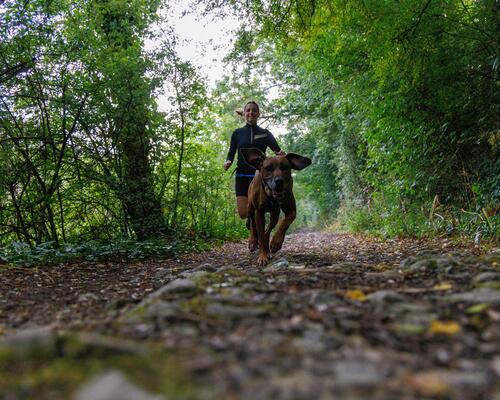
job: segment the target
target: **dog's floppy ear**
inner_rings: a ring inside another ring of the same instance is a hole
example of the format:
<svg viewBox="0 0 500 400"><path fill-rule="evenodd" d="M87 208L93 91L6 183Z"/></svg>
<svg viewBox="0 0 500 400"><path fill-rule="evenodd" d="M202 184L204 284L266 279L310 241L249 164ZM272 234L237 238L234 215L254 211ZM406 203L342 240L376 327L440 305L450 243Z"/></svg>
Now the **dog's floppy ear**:
<svg viewBox="0 0 500 400"><path fill-rule="evenodd" d="M264 153L260 150L257 148L241 148L241 153L247 163L257 169L259 169L262 164L262 163L266 157Z"/></svg>
<svg viewBox="0 0 500 400"><path fill-rule="evenodd" d="M287 153L286 157L288 161L291 165L292 169L299 170L301 170L305 168L310 165L312 161L309 158L301 156L297 154L293 153Z"/></svg>

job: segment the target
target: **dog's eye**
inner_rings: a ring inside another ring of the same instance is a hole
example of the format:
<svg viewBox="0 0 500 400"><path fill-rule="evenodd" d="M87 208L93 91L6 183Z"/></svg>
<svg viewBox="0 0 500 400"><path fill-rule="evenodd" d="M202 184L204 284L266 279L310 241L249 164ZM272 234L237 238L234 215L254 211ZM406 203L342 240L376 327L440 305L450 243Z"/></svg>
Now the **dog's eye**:
<svg viewBox="0 0 500 400"><path fill-rule="evenodd" d="M280 164L281 171L282 170L289 170L291 169L289 165L287 164Z"/></svg>
<svg viewBox="0 0 500 400"><path fill-rule="evenodd" d="M264 168L267 172L272 172L274 168L273 167L272 165L269 165Z"/></svg>

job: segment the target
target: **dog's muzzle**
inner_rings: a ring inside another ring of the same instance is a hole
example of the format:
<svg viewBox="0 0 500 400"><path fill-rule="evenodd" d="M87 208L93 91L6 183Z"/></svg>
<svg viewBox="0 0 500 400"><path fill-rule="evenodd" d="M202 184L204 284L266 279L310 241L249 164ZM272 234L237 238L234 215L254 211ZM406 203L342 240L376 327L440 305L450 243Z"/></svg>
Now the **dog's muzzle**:
<svg viewBox="0 0 500 400"><path fill-rule="evenodd" d="M273 191L282 192L283 190L284 185L284 181L282 177L276 177L272 179L272 185L271 187Z"/></svg>
<svg viewBox="0 0 500 400"><path fill-rule="evenodd" d="M281 177L273 177L273 178L266 180L265 181L266 192L271 196L278 200L279 200L283 199L285 195L284 186L284 179Z"/></svg>

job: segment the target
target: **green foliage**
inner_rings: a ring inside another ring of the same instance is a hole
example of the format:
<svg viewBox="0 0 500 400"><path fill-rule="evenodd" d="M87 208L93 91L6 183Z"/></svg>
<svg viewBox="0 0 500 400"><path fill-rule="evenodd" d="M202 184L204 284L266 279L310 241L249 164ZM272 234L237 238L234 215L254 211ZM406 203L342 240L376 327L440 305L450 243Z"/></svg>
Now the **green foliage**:
<svg viewBox="0 0 500 400"><path fill-rule="evenodd" d="M500 128L500 81L498 77L500 46L499 10L496 1L468 2L456 0L437 2L422 0L411 2L377 1L313 1L295 2L288 9L273 8L273 2L268 5L256 0L249 12L256 24L252 46L256 54L262 53L261 59L270 64L274 79L281 88L281 97L273 104L282 119L289 121L289 147L311 154L318 167L304 173L305 180L315 184L301 186L324 213L334 214L340 203L342 221L355 230L377 231L384 235L416 235L448 230L446 226L430 223L421 209L428 209L436 196L451 216L461 209L478 216L482 209L495 209L500 201L498 132ZM451 217L454 229L469 233L475 230L467 227L467 217ZM327 200L313 193L318 186L337 193ZM496 236L495 229L488 228L485 235Z"/></svg>
<svg viewBox="0 0 500 400"><path fill-rule="evenodd" d="M416 205L409 202L397 204L395 200L387 197L378 193L374 193L371 198L370 207L345 207L340 211L339 221L343 225L350 231L355 232L366 232L377 236L388 237L404 236L421 237L431 233L437 233L427 227L427 218Z"/></svg>
<svg viewBox="0 0 500 400"><path fill-rule="evenodd" d="M489 0L478 2L456 0L399 2L389 1L300 0L289 4L252 0L246 3L228 2L246 22L228 59L234 69L209 93L199 72L176 54L176 37L171 31L161 35L164 41L155 52L146 52L143 47L153 22L159 20L158 0L118 1L104 0L78 1L5 1L0 4L0 166L0 240L5 261L35 263L51 259L117 254L156 254L155 245L137 245L160 235L198 238L239 238L247 234L242 222L235 216L233 178L222 170L231 132L243 123L233 112L251 98L263 106L262 125L287 123L287 135L279 139L285 149L311 157L314 165L295 175L297 199L300 205L298 222L323 224L337 217L351 229L375 232L385 236L456 232L479 238L498 237L498 206L500 199L500 82L499 78L500 30L497 1ZM158 112L154 98L166 88L170 111ZM221 2L200 1L208 11L219 9ZM90 243L87 250L69 246L65 243ZM117 250L96 244L116 241ZM268 101L278 87L280 97Z"/></svg>
<svg viewBox="0 0 500 400"><path fill-rule="evenodd" d="M109 193L99 192L97 214L112 213L126 220L118 223L122 231L129 231L129 223L137 236L143 237L156 209L147 157L150 133L146 128L150 115L152 100L145 76L145 63L141 56L140 40L148 14L156 11L141 2L130 3L124 8L117 2L56 2L32 1L26 9L11 1L3 4L2 23L2 42L0 49L3 70L12 71L12 65L25 65L0 81L2 90L0 160L7 173L1 183L6 217L2 222L3 230L16 236L18 240L34 243L65 240L75 232L68 231L66 210L71 209L72 205L66 193L80 192L80 198L91 192L95 199L96 188ZM157 214L155 227L162 225Z"/></svg>
<svg viewBox="0 0 500 400"><path fill-rule="evenodd" d="M93 262L137 260L149 258L161 258L178 256L184 253L206 250L223 240L233 240L242 237L243 230L232 226L230 230L219 231L215 228L210 232L210 236L203 236L195 237L179 234L174 237L163 237L139 242L135 240L124 238L120 239L114 238L112 242L94 241L75 243L61 243L57 245L53 242L43 243L33 246L26 243L13 241L4 247L0 247L0 265L31 266L58 264L67 262L88 261Z"/></svg>
<svg viewBox="0 0 500 400"><path fill-rule="evenodd" d="M214 105L207 101L206 89L197 70L176 55L175 35L167 33L157 51L146 53L143 45L153 21L159 20L159 1L143 0L128 2L102 0L82 1L31 1L27 4L7 0L0 5L0 58L0 229L0 243L9 262L43 263L59 260L84 258L94 253L97 258L115 254L157 254L136 243L149 243L152 238L166 234L199 240L237 238L246 234L242 222L235 218L231 179L222 170L228 125L219 124ZM163 91L165 83L170 89L170 112L158 113L153 96ZM190 241L180 240L179 245L165 244L158 240L165 253ZM116 243L116 248L109 248L101 243ZM227 114L234 120L232 110Z"/></svg>

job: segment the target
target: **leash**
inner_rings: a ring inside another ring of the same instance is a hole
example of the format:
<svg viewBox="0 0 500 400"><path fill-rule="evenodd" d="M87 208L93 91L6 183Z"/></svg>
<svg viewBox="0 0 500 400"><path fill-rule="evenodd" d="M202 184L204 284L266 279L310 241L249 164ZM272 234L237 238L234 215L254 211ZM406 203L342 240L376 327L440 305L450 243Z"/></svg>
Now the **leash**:
<svg viewBox="0 0 500 400"><path fill-rule="evenodd" d="M271 196L269 196L267 191L270 191L272 194L272 189L267 185L262 176L263 175L259 173L260 178L262 186L263 186L265 197L266 195L266 201L272 206L278 206L279 208L279 202ZM252 178L256 175L254 174L249 174L237 173L237 168L234 168L230 175L230 179L235 174L237 178L240 177Z"/></svg>
<svg viewBox="0 0 500 400"><path fill-rule="evenodd" d="M231 179L236 173L236 177L243 177L252 178L256 175L254 174L249 174L237 173L237 168L236 168L231 172L230 177Z"/></svg>

